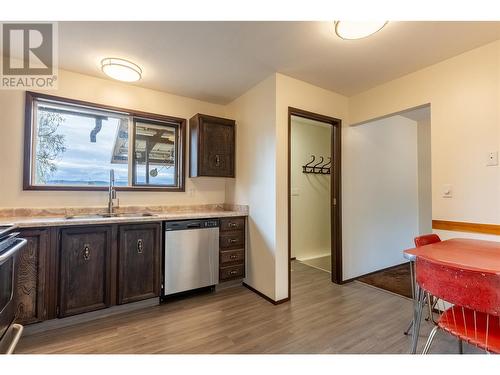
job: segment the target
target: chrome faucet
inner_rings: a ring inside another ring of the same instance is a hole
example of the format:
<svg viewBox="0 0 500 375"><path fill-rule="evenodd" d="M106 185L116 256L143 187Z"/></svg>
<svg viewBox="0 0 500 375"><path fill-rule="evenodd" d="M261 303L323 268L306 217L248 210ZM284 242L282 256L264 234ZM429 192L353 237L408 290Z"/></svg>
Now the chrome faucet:
<svg viewBox="0 0 500 375"><path fill-rule="evenodd" d="M116 199L115 180L114 171L112 168L110 171L109 187L108 194L108 214L111 214L110 215L114 214L114 199Z"/></svg>

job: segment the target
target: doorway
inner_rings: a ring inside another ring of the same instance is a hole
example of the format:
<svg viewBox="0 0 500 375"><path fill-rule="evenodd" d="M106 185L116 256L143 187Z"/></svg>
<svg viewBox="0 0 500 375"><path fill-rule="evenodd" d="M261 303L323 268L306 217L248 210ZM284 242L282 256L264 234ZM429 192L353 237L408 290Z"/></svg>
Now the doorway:
<svg viewBox="0 0 500 375"><path fill-rule="evenodd" d="M331 117L290 107L288 111L288 244L289 266L288 270L289 296L291 292L291 261L295 259L311 266L330 272L332 283L342 283L341 216L341 120Z"/></svg>

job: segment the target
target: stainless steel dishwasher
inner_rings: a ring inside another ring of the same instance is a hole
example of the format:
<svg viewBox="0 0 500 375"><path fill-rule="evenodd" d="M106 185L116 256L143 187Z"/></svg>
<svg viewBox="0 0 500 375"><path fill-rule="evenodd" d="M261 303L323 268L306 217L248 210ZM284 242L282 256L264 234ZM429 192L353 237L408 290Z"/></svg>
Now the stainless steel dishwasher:
<svg viewBox="0 0 500 375"><path fill-rule="evenodd" d="M165 223L164 273L163 297L190 290L211 286L218 284L219 262L219 220L215 219L169 221Z"/></svg>

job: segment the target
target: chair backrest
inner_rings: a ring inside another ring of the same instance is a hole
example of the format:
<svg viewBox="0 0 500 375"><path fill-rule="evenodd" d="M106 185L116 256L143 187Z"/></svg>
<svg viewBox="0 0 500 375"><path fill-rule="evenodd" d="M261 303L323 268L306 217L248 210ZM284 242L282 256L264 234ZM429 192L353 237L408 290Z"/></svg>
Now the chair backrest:
<svg viewBox="0 0 500 375"><path fill-rule="evenodd" d="M441 241L440 237L436 234L426 234L428 235L424 235L418 236L414 238L414 242L416 247L419 247L438 242L442 242Z"/></svg>
<svg viewBox="0 0 500 375"><path fill-rule="evenodd" d="M500 275L476 271L467 270L437 262L421 257L417 257L416 262L416 279L418 284L426 291L437 297L450 303L465 307L477 311L493 315L500 316Z"/></svg>

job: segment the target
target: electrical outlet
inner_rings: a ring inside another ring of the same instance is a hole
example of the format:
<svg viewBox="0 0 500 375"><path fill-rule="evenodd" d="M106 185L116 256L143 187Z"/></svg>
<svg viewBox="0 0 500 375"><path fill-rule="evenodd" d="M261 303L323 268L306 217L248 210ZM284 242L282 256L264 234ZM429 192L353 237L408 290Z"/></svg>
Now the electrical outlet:
<svg viewBox="0 0 500 375"><path fill-rule="evenodd" d="M498 151L494 151L496 152L489 152L488 155L487 166L498 166L499 162L498 155Z"/></svg>

